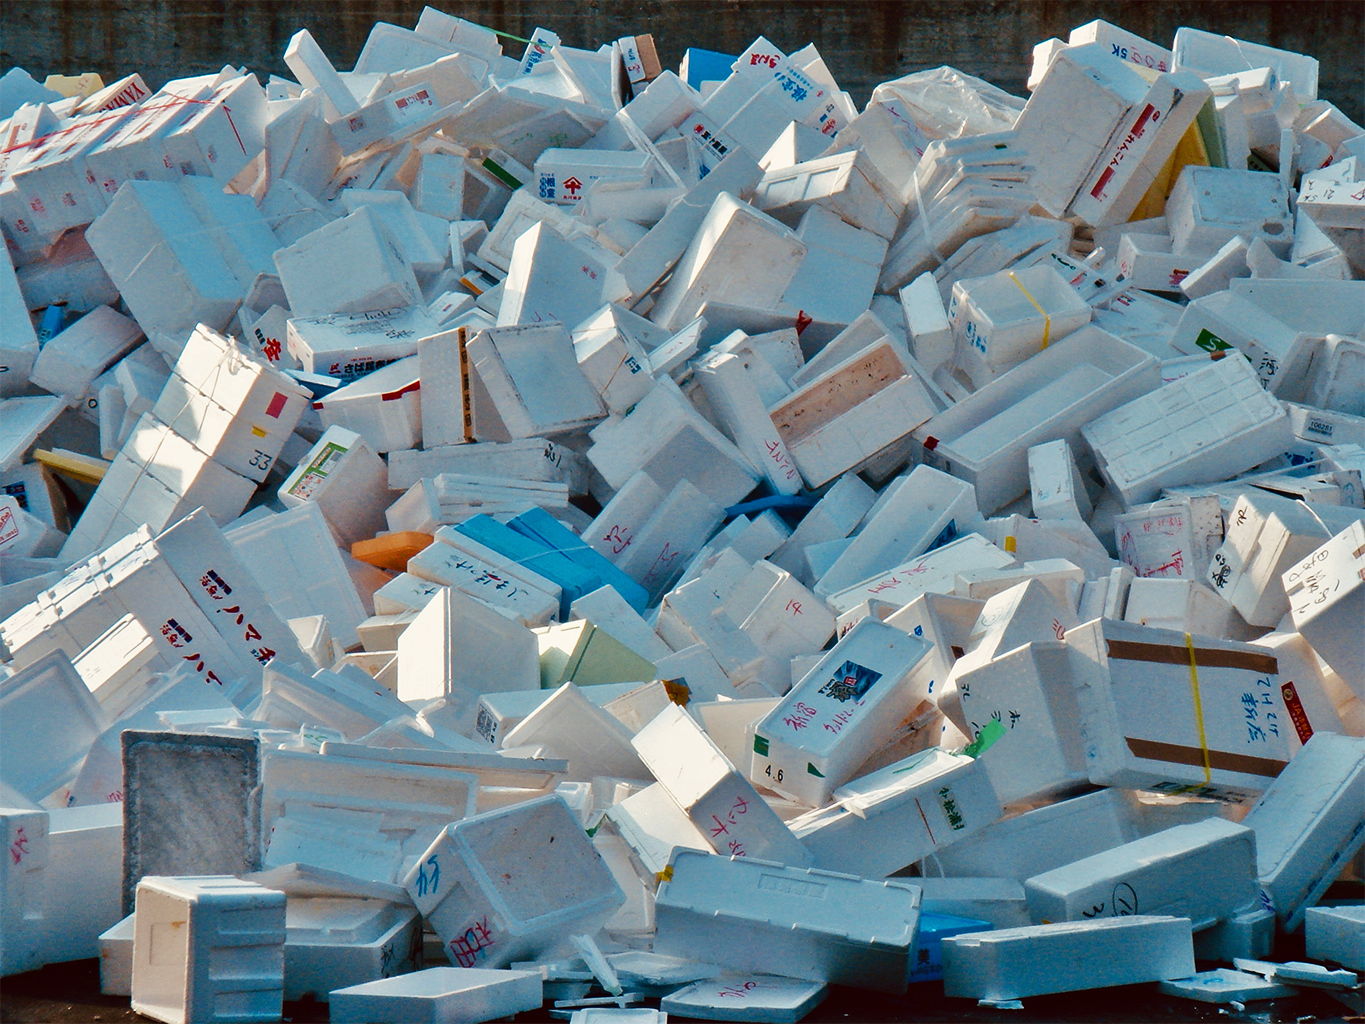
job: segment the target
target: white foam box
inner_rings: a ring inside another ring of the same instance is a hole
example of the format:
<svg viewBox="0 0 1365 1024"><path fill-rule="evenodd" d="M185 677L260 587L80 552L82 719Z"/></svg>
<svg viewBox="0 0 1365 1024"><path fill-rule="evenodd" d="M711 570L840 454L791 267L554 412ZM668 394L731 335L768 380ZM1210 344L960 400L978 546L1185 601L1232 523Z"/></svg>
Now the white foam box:
<svg viewBox="0 0 1365 1024"><path fill-rule="evenodd" d="M802 981L767 975L723 975L716 978L697 981L663 996L660 1017L670 1013L685 1018L780 1024L794 1024L804 1018L825 999L827 988L823 983ZM639 1024L654 1024L642 1018Z"/></svg>
<svg viewBox="0 0 1365 1024"><path fill-rule="evenodd" d="M320 507L309 501L300 507L231 528L224 533L238 557L270 597L271 603L284 618L324 614L334 638L346 648L358 643L355 627L368 616Z"/></svg>
<svg viewBox="0 0 1365 1024"><path fill-rule="evenodd" d="M1028 490L1027 448L1040 443L1064 438L1082 456L1081 427L1102 415L1159 387L1159 363L1154 357L1096 327L1088 325L1063 339L919 427L913 436L925 446L924 462L974 484L980 511L987 516Z"/></svg>
<svg viewBox="0 0 1365 1024"><path fill-rule="evenodd" d="M584 696L584 691L572 683L565 683L531 711L512 729L504 733L501 744L503 750L539 746L547 755L568 761L567 780L584 781L599 775L640 780L650 778L649 772L631 744L632 732L618 719ZM601 694L600 686L585 687L589 694ZM602 702L610 698L601 693Z"/></svg>
<svg viewBox="0 0 1365 1024"><path fill-rule="evenodd" d="M802 865L812 862L808 852L690 715L680 707L672 705L664 709L637 733L631 742L648 769L719 854Z"/></svg>
<svg viewBox="0 0 1365 1024"><path fill-rule="evenodd" d="M572 494L587 493L587 462L581 454L558 443L538 438L528 438L503 444L488 442L472 445L456 444L428 445L425 450L394 451L388 454L390 490L403 491L421 479L449 472L473 475L503 475L529 481L565 483Z"/></svg>
<svg viewBox="0 0 1365 1024"><path fill-rule="evenodd" d="M1365 739L1319 732L1311 738L1252 808L1242 822L1256 833L1258 870L1262 906L1274 911L1282 928L1295 932L1303 922L1305 909L1314 905L1365 840L1365 822L1359 810L1365 802Z"/></svg>
<svg viewBox="0 0 1365 1024"><path fill-rule="evenodd" d="M820 206L852 225L890 240L906 207L896 187L884 177L866 151L857 150L825 155L789 167L769 169L755 190L755 203L758 208L787 223L794 223L811 206Z"/></svg>
<svg viewBox="0 0 1365 1024"><path fill-rule="evenodd" d="M945 996L1000 1001L1057 993L1188 977L1195 972L1190 922L1183 918L1141 915L1034 926L946 937L942 944Z"/></svg>
<svg viewBox="0 0 1365 1024"><path fill-rule="evenodd" d="M1194 579L1136 578L1129 587L1122 621L1200 635L1223 636L1229 632L1233 621L1230 607L1213 589Z"/></svg>
<svg viewBox="0 0 1365 1024"><path fill-rule="evenodd" d="M1107 482L1126 507L1156 499L1162 487L1225 479L1284 451L1293 443L1288 418L1280 404L1264 391L1247 360L1233 357L1219 360L1185 377L1091 420L1080 430Z"/></svg>
<svg viewBox="0 0 1365 1024"><path fill-rule="evenodd" d="M937 407L920 381L907 367L898 346L888 341L842 361L768 411L773 422L807 484L818 488L905 438L934 414Z"/></svg>
<svg viewBox="0 0 1365 1024"><path fill-rule="evenodd" d="M480 439L501 441L566 433L592 424L605 414L605 406L578 366L568 328L556 323L531 323L521 326L498 327L482 331L467 345L469 362L484 391L474 395L474 431Z"/></svg>
<svg viewBox="0 0 1365 1024"><path fill-rule="evenodd" d="M1119 559L1131 568L1136 576L1146 578L1197 578L1206 571L1212 572L1211 561L1215 556L1224 531L1222 512L1215 495L1196 495L1177 499L1163 500L1114 517L1115 543Z"/></svg>
<svg viewBox="0 0 1365 1024"><path fill-rule="evenodd" d="M0 363L4 368L0 373L0 397L17 394L24 390L35 359L40 353L36 333L28 313L25 297L19 286L11 257L6 246L6 252L0 259L0 319L7 325L4 340L0 342Z"/></svg>
<svg viewBox="0 0 1365 1024"><path fill-rule="evenodd" d="M1365 699L1365 642L1359 629L1365 597L1365 525L1356 521L1283 574L1282 578L1294 626L1359 698Z"/></svg>
<svg viewBox="0 0 1365 1024"><path fill-rule="evenodd" d="M159 181L125 181L106 210L86 229L86 239L143 331L188 331L201 321L217 331L225 328L240 304L241 286L215 246L205 244L204 227L175 183Z"/></svg>
<svg viewBox="0 0 1365 1024"><path fill-rule="evenodd" d="M21 506L19 496L0 497L0 556L9 557L40 558L58 555L66 536L38 517L30 514Z"/></svg>
<svg viewBox="0 0 1365 1024"><path fill-rule="evenodd" d="M620 306L612 304L604 307L574 328L572 335L576 359L585 376L598 392L610 412L623 416L645 395L653 384L646 347L632 329L622 323L623 311Z"/></svg>
<svg viewBox="0 0 1365 1024"><path fill-rule="evenodd" d="M276 252L275 262L293 317L315 317L335 313L356 313L417 305L422 298L411 266L392 236L371 210L365 207L325 225Z"/></svg>
<svg viewBox="0 0 1365 1024"><path fill-rule="evenodd" d="M789 827L814 856L816 866L831 870L838 868L869 878L883 878L985 827L1000 816L1000 805L983 764L973 759L934 748L898 761L843 785L833 793L834 803L790 819Z"/></svg>
<svg viewBox="0 0 1365 1024"><path fill-rule="evenodd" d="M246 670L251 688L224 690L225 697L244 708L260 681L262 668L276 660L302 666L309 664L292 630L271 604L272 588L260 586L203 510L196 510L156 538L155 546L196 605Z"/></svg>
<svg viewBox="0 0 1365 1024"><path fill-rule="evenodd" d="M33 364L29 379L35 384L54 394L62 395L75 402L83 398L96 378L130 351L143 339L143 331L137 322L120 314L108 306L100 305L48 341Z"/></svg>
<svg viewBox="0 0 1365 1024"><path fill-rule="evenodd" d="M437 533L437 541L409 559L409 572L415 577L448 586L497 610L502 614L527 627L547 624L559 615L561 589L548 580L447 527L442 527Z"/></svg>
<svg viewBox="0 0 1365 1024"><path fill-rule="evenodd" d="M900 564L952 539L979 518L973 485L921 464L886 489L875 505L868 511L860 528L843 551L819 578L813 590L821 596L840 592L881 571Z"/></svg>
<svg viewBox="0 0 1365 1024"><path fill-rule="evenodd" d="M348 546L360 540L368 540L387 528L384 514L392 499L386 466L363 435L339 425L329 426L313 447L288 476L277 492L280 502L288 509L308 504L316 505L340 540Z"/></svg>
<svg viewBox="0 0 1365 1024"><path fill-rule="evenodd" d="M135 915L130 914L99 936L100 992L105 995L130 996L133 953Z"/></svg>
<svg viewBox="0 0 1365 1024"><path fill-rule="evenodd" d="M1284 589L1283 577L1329 540L1332 535L1365 518L1365 512L1348 507L1324 506L1319 510L1296 502L1286 506L1277 504L1256 533L1247 558L1238 559L1241 571L1232 573L1220 591L1247 623L1272 628L1291 610ZM1235 567L1236 553L1229 551L1225 563ZM1210 564L1209 575L1217 575L1222 569L1222 565ZM1238 499L1239 508L1248 496L1244 495ZM1238 509L1232 513L1235 522Z"/></svg>
<svg viewBox="0 0 1365 1024"><path fill-rule="evenodd" d="M1289 327L1243 295L1220 291L1195 300L1186 306L1170 342L1173 347L1188 354L1234 348L1250 360L1263 387L1283 399L1303 398L1310 363L1315 355L1316 340Z"/></svg>
<svg viewBox="0 0 1365 1024"><path fill-rule="evenodd" d="M795 494L801 489L802 480L792 456L768 413L758 390L739 356L716 352L703 357L695 366L695 379L701 386L708 403L727 435L754 465L760 468L774 491L781 494Z"/></svg>
<svg viewBox="0 0 1365 1024"><path fill-rule="evenodd" d="M247 672L194 603L152 541L145 525L87 562L73 568L64 578L0 625L0 636L16 668L27 667L49 652L59 649L74 657L124 616L132 613L157 646L157 666L166 671L188 663L206 681L227 687Z"/></svg>
<svg viewBox="0 0 1365 1024"><path fill-rule="evenodd" d="M417 908L440 938L451 963L461 967L499 967L540 956L567 934L592 934L625 900L624 894L561 797L548 796L464 819L447 827L402 880ZM553 887L544 883L553 876Z"/></svg>
<svg viewBox="0 0 1365 1024"><path fill-rule="evenodd" d="M339 1024L444 1024L451 1021L477 1021L494 1020L541 1008L543 1001L543 984L541 974L532 971L477 968L466 969L433 967L414 973L339 989L330 994L329 1019Z"/></svg>
<svg viewBox="0 0 1365 1024"><path fill-rule="evenodd" d="M840 625L841 633L846 623L870 614L870 602L874 601L900 609L925 593L954 594L957 575L975 568L1004 568L1018 565L1015 559L977 533L971 533L846 590L826 597L826 604L844 620Z"/></svg>
<svg viewBox="0 0 1365 1024"><path fill-rule="evenodd" d="M322 669L309 673L309 668L282 664L268 669L264 676L261 700L249 706L253 716L278 728L296 731L302 725L321 726L348 736L365 736L404 712L404 706L382 685L362 672L343 674Z"/></svg>
<svg viewBox="0 0 1365 1024"><path fill-rule="evenodd" d="M1302 102L1317 98L1319 62L1312 57L1195 28L1181 27L1176 32L1173 50L1173 66L1177 69L1187 68L1213 75L1232 73L1251 67L1267 66L1273 69L1279 78L1293 85L1295 96Z"/></svg>
<svg viewBox="0 0 1365 1024"><path fill-rule="evenodd" d="M1308 908L1305 913L1306 952L1309 957L1341 964L1345 968L1359 972L1365 970L1365 905L1334 905Z"/></svg>
<svg viewBox="0 0 1365 1024"><path fill-rule="evenodd" d="M1128 220L1160 173L1211 94L1198 75L1186 72L1158 74L1141 103L1135 105L1117 128L1077 192L1071 211L1091 225L1117 224ZM1128 54L1131 61L1138 47L1111 42L1111 48ZM1153 48L1134 36L1150 61ZM1158 58L1155 66L1162 72L1170 71L1166 59ZM1122 32L1108 25L1108 31ZM1074 29L1072 41L1077 41Z"/></svg>
<svg viewBox="0 0 1365 1024"><path fill-rule="evenodd" d="M980 388L1038 352L1090 322L1091 308L1052 265L1041 265L954 282L948 312L956 344L956 365L962 368L975 387Z"/></svg>
<svg viewBox="0 0 1365 1024"><path fill-rule="evenodd" d="M672 380L660 381L624 419L604 421L591 431L593 443L586 454L590 462L612 488L622 488L635 473L642 470L660 487L668 492L685 479L722 508L744 499L762 476L722 433L700 415Z"/></svg>
<svg viewBox="0 0 1365 1024"><path fill-rule="evenodd" d="M421 385L419 357L411 356L375 370L311 403L324 427L341 426L358 433L379 453L414 448L422 440Z"/></svg>
<svg viewBox="0 0 1365 1024"><path fill-rule="evenodd" d="M500 689L537 689L540 685L540 662L536 636L526 628L473 598L447 587L431 599L398 639L398 696L403 701L443 698L457 706L463 734L473 730L477 700L491 676L497 678Z"/></svg>
<svg viewBox="0 0 1365 1024"><path fill-rule="evenodd" d="M1256 844L1252 830L1216 816L1200 822L1176 826L1027 879L1025 886L1031 915L1036 923L1154 914L1189 918L1196 932L1230 916L1255 900Z"/></svg>
<svg viewBox="0 0 1365 1024"><path fill-rule="evenodd" d="M673 873L656 894L657 952L690 957L699 949L730 968L840 984L895 994L904 993L912 968L919 921L920 890L903 882L863 880L850 875L742 858L726 858L684 849L675 851L670 864ZM841 908L837 916L828 912L831 907Z"/></svg>
<svg viewBox="0 0 1365 1024"><path fill-rule="evenodd" d="M615 186L645 187L649 183L651 172L649 155L645 152L551 148L542 151L536 158L533 169L533 181L537 197L545 201L571 206L581 202L587 189L597 180L608 180Z"/></svg>
<svg viewBox="0 0 1365 1024"><path fill-rule="evenodd" d="M1003 876L1020 881L1093 854L1098 854L1138 838L1136 800L1130 793L1115 789L1105 789L1051 803L1002 820L942 852L939 858L944 872L952 877Z"/></svg>
<svg viewBox="0 0 1365 1024"><path fill-rule="evenodd" d="M62 555L69 560L85 556L126 535L143 523L160 530L197 507L204 507L217 523L228 523L240 515L255 488L254 482L222 466L150 414L142 415L65 542Z"/></svg>
<svg viewBox="0 0 1365 1024"><path fill-rule="evenodd" d="M436 332L435 324L421 306L399 306L381 310L290 317L287 331L287 349L307 372L336 377L347 383L390 363L418 353L420 339Z"/></svg>
<svg viewBox="0 0 1365 1024"><path fill-rule="evenodd" d="M44 924L48 855L48 812L40 809L34 804L31 809L7 808L0 812L0 837L5 843L7 855L0 864L0 924L0 976L8 976L41 968L45 962L45 951L41 931Z"/></svg>
<svg viewBox="0 0 1365 1024"><path fill-rule="evenodd" d="M131 1000L136 1011L166 1024L184 1024L189 1021L235 1021L276 1019L282 1010L286 895L230 876L198 876L175 878L145 876L137 885Z"/></svg>
<svg viewBox="0 0 1365 1024"><path fill-rule="evenodd" d="M546 221L539 220L521 234L513 245L511 261L495 311L490 296L483 300L490 312L496 312L498 326L510 326L554 320L567 327L581 322L603 303L624 300L627 296L627 285L614 267L617 253L586 237L574 237L572 241Z"/></svg>
<svg viewBox="0 0 1365 1024"><path fill-rule="evenodd" d="M1035 169L1030 181L1041 205L1053 216L1063 215L1098 161L1107 156L1109 141L1117 129L1126 126L1126 116L1147 95L1148 81L1134 68L1112 59L1109 46L1091 43L1060 50L1048 66L1014 125L1020 142L1026 146Z"/></svg>
<svg viewBox="0 0 1365 1024"><path fill-rule="evenodd" d="M929 643L876 621L864 621L853 627L779 705L756 725L753 758L748 771L751 780L808 806L818 807L826 803L836 788L850 780L858 767L895 732L897 727L919 701L917 674L929 666Z"/></svg>
<svg viewBox="0 0 1365 1024"><path fill-rule="evenodd" d="M800 266L807 249L791 229L726 192L718 193L680 258L649 316L651 320L671 330L679 329L697 316L705 302L741 301L757 308L775 308ZM634 250L625 259L631 260Z"/></svg>
<svg viewBox="0 0 1365 1024"><path fill-rule="evenodd" d="M1090 779L1097 784L1169 792L1181 790L1237 802L1263 792L1288 763L1287 727L1263 714L1262 692L1273 701L1279 662L1260 647L1206 637L1190 640L1186 634L1097 618L1067 631L1066 639L1086 743Z"/></svg>
<svg viewBox="0 0 1365 1024"><path fill-rule="evenodd" d="M283 372L246 356L231 340L201 325L190 335L151 414L224 467L257 483L263 482L308 404L309 392Z"/></svg>
<svg viewBox="0 0 1365 1024"><path fill-rule="evenodd" d="M1181 171L1167 200L1166 215L1174 252L1200 252L1210 255L1235 236L1242 236L1249 244L1260 238L1279 256L1286 256L1293 237L1293 219L1283 184L1277 175L1243 170L1191 165Z"/></svg>
<svg viewBox="0 0 1365 1024"><path fill-rule="evenodd" d="M1188 978L1161 982L1157 989L1164 994L1201 1002L1243 1004L1247 1002L1292 996L1298 991L1294 988L1274 982L1260 975L1232 969L1219 968L1197 973Z"/></svg>

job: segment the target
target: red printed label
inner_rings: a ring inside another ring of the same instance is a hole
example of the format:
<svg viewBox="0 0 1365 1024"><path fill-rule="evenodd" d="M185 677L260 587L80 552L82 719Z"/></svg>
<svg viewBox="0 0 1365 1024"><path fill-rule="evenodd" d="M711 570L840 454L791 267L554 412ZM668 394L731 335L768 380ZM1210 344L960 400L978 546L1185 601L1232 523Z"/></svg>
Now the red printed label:
<svg viewBox="0 0 1365 1024"><path fill-rule="evenodd" d="M1313 733L1311 725L1292 681L1282 684L1281 693L1284 704L1301 743L1307 744Z"/></svg>
<svg viewBox="0 0 1365 1024"><path fill-rule="evenodd" d="M273 396L266 409L266 415L277 419L285 406L288 398L283 394L277 392Z"/></svg>

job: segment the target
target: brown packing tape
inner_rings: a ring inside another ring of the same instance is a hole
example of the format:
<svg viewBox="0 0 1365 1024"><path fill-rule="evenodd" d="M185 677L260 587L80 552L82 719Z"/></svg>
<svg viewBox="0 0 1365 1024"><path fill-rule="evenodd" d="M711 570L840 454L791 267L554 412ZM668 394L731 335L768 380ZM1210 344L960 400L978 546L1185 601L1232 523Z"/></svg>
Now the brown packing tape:
<svg viewBox="0 0 1365 1024"><path fill-rule="evenodd" d="M1107 657L1119 660L1174 664L1186 668L1190 662L1190 654L1187 647L1116 640L1106 640ZM1278 675L1278 663L1276 657L1241 651L1206 648L1195 648L1195 654L1199 668L1224 667L1241 669L1269 675Z"/></svg>
<svg viewBox="0 0 1365 1024"><path fill-rule="evenodd" d="M1123 737L1134 757L1203 768L1205 753L1200 747L1180 745L1129 737ZM1208 764L1211 769L1222 770L1274 778L1286 767L1288 762L1280 760L1213 750L1208 750Z"/></svg>

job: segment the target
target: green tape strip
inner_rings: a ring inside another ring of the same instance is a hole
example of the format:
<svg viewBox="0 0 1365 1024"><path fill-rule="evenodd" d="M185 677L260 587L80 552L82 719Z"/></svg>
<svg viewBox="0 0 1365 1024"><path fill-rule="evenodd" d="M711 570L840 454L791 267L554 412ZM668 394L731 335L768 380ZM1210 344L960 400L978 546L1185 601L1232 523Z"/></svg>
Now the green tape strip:
<svg viewBox="0 0 1365 1024"><path fill-rule="evenodd" d="M964 749L963 753L974 758L979 756L1006 734L1007 730L1000 721L993 718L979 731L975 740Z"/></svg>

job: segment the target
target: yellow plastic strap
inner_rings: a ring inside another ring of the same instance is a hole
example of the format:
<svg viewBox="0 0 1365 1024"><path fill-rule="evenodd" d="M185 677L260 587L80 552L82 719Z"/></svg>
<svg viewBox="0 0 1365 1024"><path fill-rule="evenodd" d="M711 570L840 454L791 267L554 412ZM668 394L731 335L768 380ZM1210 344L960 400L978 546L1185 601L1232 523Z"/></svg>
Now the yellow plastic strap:
<svg viewBox="0 0 1365 1024"><path fill-rule="evenodd" d="M1043 308L1019 280L1013 271L1008 271L1009 277L1016 285L1035 308L1044 318L1044 329L1042 341L1042 348L1047 349L1050 338L1050 317Z"/></svg>
<svg viewBox="0 0 1365 1024"><path fill-rule="evenodd" d="M1211 778L1210 764L1200 690L1198 681L1195 648L1190 633L1185 633L1185 642L1188 654L1193 703L1200 747L1202 754L1204 774L1204 785L1209 785Z"/></svg>

